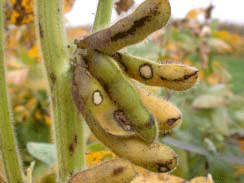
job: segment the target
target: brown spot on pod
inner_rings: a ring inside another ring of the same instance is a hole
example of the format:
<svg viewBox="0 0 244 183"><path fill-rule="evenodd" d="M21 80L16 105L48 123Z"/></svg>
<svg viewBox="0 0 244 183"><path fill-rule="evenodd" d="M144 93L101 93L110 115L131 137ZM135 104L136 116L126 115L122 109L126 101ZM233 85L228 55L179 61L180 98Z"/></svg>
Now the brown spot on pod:
<svg viewBox="0 0 244 183"><path fill-rule="evenodd" d="M132 124L129 120L127 116L126 116L122 110L116 110L118 111L114 111L114 118L119 125L125 130L128 131L132 131L134 130L132 126Z"/></svg>
<svg viewBox="0 0 244 183"><path fill-rule="evenodd" d="M123 173L125 169L125 167L121 166L119 167L117 167L117 168L113 170L112 176L116 176Z"/></svg>
<svg viewBox="0 0 244 183"><path fill-rule="evenodd" d="M158 169L157 169L159 173L161 173L168 172L172 170L172 165L174 168L175 164L176 160L177 162L177 157L175 156L174 158L163 163L161 162L162 163L157 163Z"/></svg>
<svg viewBox="0 0 244 183"><path fill-rule="evenodd" d="M155 8L151 8L148 14L149 15L146 15L137 20L135 20L132 24L132 25L129 29L122 32L120 32L111 37L111 41L117 41L121 39L126 39L124 38L128 37L132 35L135 35L139 29L140 29L144 26L145 26L146 23L151 21L152 18L158 14L160 14L160 11L158 10L158 6L153 7Z"/></svg>
<svg viewBox="0 0 244 183"><path fill-rule="evenodd" d="M198 70L195 71L191 74L187 74L180 78L174 79L170 79L160 76L160 79L165 81L169 81L180 82L185 81L193 77L198 77Z"/></svg>
<svg viewBox="0 0 244 183"><path fill-rule="evenodd" d="M177 118L172 118L168 119L166 123L170 126L174 125L175 123L176 122L182 118L181 115Z"/></svg>

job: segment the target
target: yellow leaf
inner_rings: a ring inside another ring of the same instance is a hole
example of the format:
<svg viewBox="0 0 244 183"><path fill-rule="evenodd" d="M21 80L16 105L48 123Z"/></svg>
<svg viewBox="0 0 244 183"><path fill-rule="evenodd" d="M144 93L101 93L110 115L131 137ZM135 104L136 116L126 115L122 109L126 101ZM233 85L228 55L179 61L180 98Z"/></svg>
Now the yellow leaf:
<svg viewBox="0 0 244 183"><path fill-rule="evenodd" d="M105 160L114 158L115 156L115 154L110 151L99 151L95 152L87 152L86 154L86 158L87 166L90 166L101 162Z"/></svg>
<svg viewBox="0 0 244 183"><path fill-rule="evenodd" d="M10 24L18 25L19 26L31 23L32 22L33 22L34 17L33 8L34 4L34 0L10 0L10 5L11 7L9 11L6 11L6 16L9 21L10 19ZM76 0L65 0L64 3L64 12L66 13L70 11L71 11L73 5L75 1Z"/></svg>
<svg viewBox="0 0 244 183"><path fill-rule="evenodd" d="M35 59L39 58L38 47L39 46L35 43L33 47L32 46L31 50L28 51L28 56L32 58L37 58Z"/></svg>
<svg viewBox="0 0 244 183"><path fill-rule="evenodd" d="M203 8L199 8L197 9L193 9L188 12L186 17L191 20L196 19L200 14L204 14L205 13L205 9Z"/></svg>
<svg viewBox="0 0 244 183"><path fill-rule="evenodd" d="M51 117L46 115L44 116L45 122L45 123L50 126L51 126L52 122Z"/></svg>
<svg viewBox="0 0 244 183"><path fill-rule="evenodd" d="M67 13L71 11L74 3L76 1L74 0L65 0L64 3L64 13Z"/></svg>

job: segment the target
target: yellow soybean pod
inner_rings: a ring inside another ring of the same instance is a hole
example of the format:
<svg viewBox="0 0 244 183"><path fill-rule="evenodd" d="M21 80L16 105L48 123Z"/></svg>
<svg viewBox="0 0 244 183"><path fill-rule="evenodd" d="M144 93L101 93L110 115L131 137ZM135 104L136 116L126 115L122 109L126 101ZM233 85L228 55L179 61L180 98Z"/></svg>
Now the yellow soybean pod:
<svg viewBox="0 0 244 183"><path fill-rule="evenodd" d="M108 133L102 128L100 124L94 116L90 113L89 109L85 107L86 101L82 97L82 89L79 88L79 85L74 84L73 87L73 97L78 110L85 118L88 125L95 136L106 146L111 149L114 153L120 157L127 159L136 165L140 166L154 172L161 173L168 172L174 169L177 165L177 154L169 147L163 144L153 143L149 144L145 142L139 137L137 135L127 136L118 136ZM75 77L75 82L78 83L83 78Z"/></svg>
<svg viewBox="0 0 244 183"><path fill-rule="evenodd" d="M108 133L119 136L126 136L134 134L132 127L130 126L130 122L128 118L123 111L118 108L116 104L112 101L102 86L88 71L79 64L78 63L75 67L74 79L73 84L78 86L81 91L80 96L85 102L85 107L89 113L91 115L98 121L103 129ZM77 82L76 78L82 78Z"/></svg>
<svg viewBox="0 0 244 183"><path fill-rule="evenodd" d="M161 134L166 134L170 132L175 128L180 126L182 122L182 114L180 110L174 105L171 102L167 101L160 96L154 94L150 92L146 89L138 82L134 80L132 80L136 88L139 93L144 104L150 112L152 112L158 122L159 130Z"/></svg>
<svg viewBox="0 0 244 183"><path fill-rule="evenodd" d="M120 63L124 70L130 77L139 81L147 85L156 86L162 86L174 90L185 90L193 87L197 81L198 75L198 70L194 67L181 64L161 64L127 54L118 52L113 54L113 58Z"/></svg>
<svg viewBox="0 0 244 183"><path fill-rule="evenodd" d="M106 161L98 165L88 169L82 171L77 173L71 177L68 181L68 183L128 183L132 181L132 180L136 175L137 174L134 166L129 162L128 161L116 158L117 159L109 160L111 161Z"/></svg>
<svg viewBox="0 0 244 183"><path fill-rule="evenodd" d="M125 47L130 45L135 44L143 40L150 34L162 28L168 21L171 15L171 8L168 0L145 0L142 4L138 6L134 12L124 18L123 18L113 25L98 32L92 34L81 40L75 40L75 43L79 49L80 48L84 49L85 48L96 49L102 52L107 54L111 54Z"/></svg>

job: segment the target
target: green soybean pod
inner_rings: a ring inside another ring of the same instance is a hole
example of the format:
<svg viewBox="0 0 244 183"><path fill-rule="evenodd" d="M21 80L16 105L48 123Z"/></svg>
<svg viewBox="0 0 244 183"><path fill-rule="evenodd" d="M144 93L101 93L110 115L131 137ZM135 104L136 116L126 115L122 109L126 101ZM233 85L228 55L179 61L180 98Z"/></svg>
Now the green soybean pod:
<svg viewBox="0 0 244 183"><path fill-rule="evenodd" d="M102 52L107 54L111 54L125 47L130 45L135 44L143 40L150 34L162 28L168 21L171 15L171 8L168 0L145 0L142 4L138 6L134 12L124 18L123 18L113 25L98 32L96 32L88 36L81 40L75 40L75 44L76 44L78 48L83 48L96 49Z"/></svg>
<svg viewBox="0 0 244 183"><path fill-rule="evenodd" d="M90 168L77 173L72 176L68 181L68 183L128 183L132 181L132 180L136 175L137 174L134 166L128 161L116 158L112 160L106 161L100 164Z"/></svg>
<svg viewBox="0 0 244 183"><path fill-rule="evenodd" d="M198 70L194 67L186 65L180 64L161 64L137 57L129 54L122 53L116 52L118 53L113 54L113 58L120 63L124 70L130 77L139 81L147 85L156 86L161 86L165 87L169 89L180 91L181 90L185 90L193 87L197 81L198 75Z"/></svg>
<svg viewBox="0 0 244 183"><path fill-rule="evenodd" d="M127 116L125 115L123 111L118 108L116 104L112 101L100 83L84 68L80 64L76 64L75 69L74 80L74 84L78 85L78 86L81 91L80 96L85 102L85 108L89 109L90 113L100 124L103 129L108 133L119 136L127 136L131 135L135 133L130 125L131 122L129 121ZM79 82L75 82L75 78L81 78Z"/></svg>
<svg viewBox="0 0 244 183"><path fill-rule="evenodd" d="M73 97L78 110L85 118L87 123L89 127L93 133L102 143L113 151L117 155L122 158L126 158L127 159L136 165L140 166L154 172L161 173L168 172L174 169L177 165L177 154L169 147L163 144L153 143L149 144L144 141L136 135L128 136L118 136L108 133L103 129L98 121L94 117L89 110L86 106L85 108L86 102L82 96L82 91L77 84L73 84ZM76 83L78 83L84 78L74 77Z"/></svg>
<svg viewBox="0 0 244 183"><path fill-rule="evenodd" d="M131 125L138 134L146 141L150 143L157 138L158 134L157 124L154 117L147 109L143 104L138 93L133 85L129 80L127 76L125 76L123 72L113 58L109 56L102 54L90 49L89 54L87 61L88 69L91 73L94 76L98 79L103 86L106 92L110 95L111 99L115 102L122 111L124 111L132 123Z"/></svg>

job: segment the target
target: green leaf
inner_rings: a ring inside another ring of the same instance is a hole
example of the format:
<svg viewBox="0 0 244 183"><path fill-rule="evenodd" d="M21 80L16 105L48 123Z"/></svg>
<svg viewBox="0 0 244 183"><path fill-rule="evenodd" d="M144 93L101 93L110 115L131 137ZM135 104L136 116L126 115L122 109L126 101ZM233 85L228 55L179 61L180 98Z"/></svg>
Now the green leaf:
<svg viewBox="0 0 244 183"><path fill-rule="evenodd" d="M30 154L37 159L51 166L56 162L56 149L54 144L42 143L34 142L30 142L28 143L27 144L27 149Z"/></svg>
<svg viewBox="0 0 244 183"><path fill-rule="evenodd" d="M219 107L219 108L214 109L212 113L211 114L212 123L213 125L219 133L226 135L230 134L229 133L228 124L228 122L230 119L228 115L228 113L227 108L223 107Z"/></svg>
<svg viewBox="0 0 244 183"><path fill-rule="evenodd" d="M106 149L104 145L100 144L91 144L93 145L89 145L88 148L89 151L94 151L94 152L98 151L102 151Z"/></svg>
<svg viewBox="0 0 244 183"><path fill-rule="evenodd" d="M241 111L237 111L234 113L236 120L238 120L239 122L243 122L244 124L244 110L239 110Z"/></svg>

